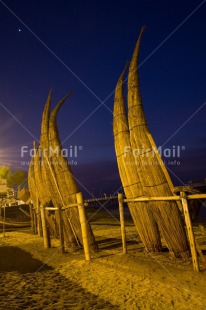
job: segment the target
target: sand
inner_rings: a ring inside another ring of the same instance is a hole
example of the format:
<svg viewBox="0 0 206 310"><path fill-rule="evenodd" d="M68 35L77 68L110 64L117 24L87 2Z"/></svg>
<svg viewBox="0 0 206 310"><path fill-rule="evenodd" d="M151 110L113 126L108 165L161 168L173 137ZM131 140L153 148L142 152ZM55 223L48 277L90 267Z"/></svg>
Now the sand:
<svg viewBox="0 0 206 310"><path fill-rule="evenodd" d="M0 232L0 309L179 309L206 309L206 266L201 263L201 273L194 273L190 259L184 262L178 259L171 259L168 252L154 255L145 253L134 227L130 220L126 221L127 227L128 254L122 254L121 240L119 223L114 217L99 213L91 222L100 249L98 253L93 253L91 262L85 262L82 248L74 253L61 254L59 240L52 238L52 248L47 250L43 246L42 238L32 234L29 230L6 232L5 237ZM196 234L200 236L199 228L196 228Z"/></svg>

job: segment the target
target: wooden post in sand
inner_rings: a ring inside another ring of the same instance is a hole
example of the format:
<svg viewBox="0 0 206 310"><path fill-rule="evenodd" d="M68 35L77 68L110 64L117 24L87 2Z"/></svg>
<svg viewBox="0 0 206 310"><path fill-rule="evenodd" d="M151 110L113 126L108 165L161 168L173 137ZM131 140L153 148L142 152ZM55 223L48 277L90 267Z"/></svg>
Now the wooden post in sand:
<svg viewBox="0 0 206 310"><path fill-rule="evenodd" d="M31 230L34 234L35 233L34 228L34 222L33 209L33 205L30 201L29 206L30 213L31 223Z"/></svg>
<svg viewBox="0 0 206 310"><path fill-rule="evenodd" d="M41 216L42 224L42 228L44 243L44 248L49 248L50 246L48 236L47 226L46 224L45 209L43 205L40 205Z"/></svg>
<svg viewBox="0 0 206 310"><path fill-rule="evenodd" d="M33 213L34 227L34 233L37 234L37 218L36 211L33 207L32 209Z"/></svg>
<svg viewBox="0 0 206 310"><path fill-rule="evenodd" d="M125 227L124 215L123 204L123 195L122 193L118 193L119 210L120 216L121 231L122 239L123 254L126 254L127 252L126 238Z"/></svg>
<svg viewBox="0 0 206 310"><path fill-rule="evenodd" d="M88 226L85 212L84 205L83 197L81 192L77 193L76 196L78 205L79 217L81 226L82 234L83 245L85 254L85 260L91 261L91 256L89 243L88 236Z"/></svg>
<svg viewBox="0 0 206 310"><path fill-rule="evenodd" d="M36 205L37 209L37 230L38 236L42 237L43 233L42 235L41 219L40 204L38 197L37 199L37 207Z"/></svg>
<svg viewBox="0 0 206 310"><path fill-rule="evenodd" d="M62 207L59 203L58 207L58 211L57 209L58 214L58 218L59 230L59 235L60 239L61 251L63 255L65 252L64 239L63 224L62 209Z"/></svg>
<svg viewBox="0 0 206 310"><path fill-rule="evenodd" d="M194 271L199 272L199 266L198 261L196 248L195 243L195 239L194 234L190 217L189 212L187 198L185 192L180 192L181 201L182 201L183 210L185 218L185 221L187 229L189 241L191 252L193 264Z"/></svg>
<svg viewBox="0 0 206 310"><path fill-rule="evenodd" d="M5 238L5 229L6 215L6 206L4 205L3 209L4 207L4 214L3 227L3 235Z"/></svg>

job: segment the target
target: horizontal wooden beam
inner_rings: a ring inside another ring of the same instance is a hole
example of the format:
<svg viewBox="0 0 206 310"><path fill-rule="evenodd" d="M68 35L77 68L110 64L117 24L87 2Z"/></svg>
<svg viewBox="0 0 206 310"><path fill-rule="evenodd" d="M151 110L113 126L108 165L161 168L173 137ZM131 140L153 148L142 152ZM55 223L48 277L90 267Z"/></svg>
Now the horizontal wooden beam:
<svg viewBox="0 0 206 310"><path fill-rule="evenodd" d="M73 203L75 204L70 204L63 207L62 206L62 210L68 209L69 208L78 207L78 203Z"/></svg>
<svg viewBox="0 0 206 310"><path fill-rule="evenodd" d="M46 207L45 206L45 210L49 210L56 211L58 210L58 208Z"/></svg>
<svg viewBox="0 0 206 310"><path fill-rule="evenodd" d="M131 203L140 202L159 201L179 201L181 200L180 196L163 196L161 197L143 197L131 199L124 199L124 202ZM88 203L91 202L109 200L114 199L118 199L118 197L109 197L107 198L101 198L85 200L84 206L88 206ZM206 199L206 194L195 194L193 195L188 195L187 198L188 200L197 199ZM73 203L75 204L70 204L63 207L62 206L62 210L63 210L74 207L78 207L80 205L77 203ZM58 208L46 207L45 210L51 210L56 211L57 209Z"/></svg>
<svg viewBox="0 0 206 310"><path fill-rule="evenodd" d="M169 196L167 197L149 197L129 199L124 199L124 202L141 202L156 201L176 201L180 200L180 197L178 196Z"/></svg>
<svg viewBox="0 0 206 310"><path fill-rule="evenodd" d="M191 200L189 199L206 199L206 194L196 194L192 195L188 195L187 198L187 199Z"/></svg>
<svg viewBox="0 0 206 310"><path fill-rule="evenodd" d="M115 200L116 199L117 201L118 197L116 196L112 196L110 197L106 197L98 198L86 199L85 201L86 203L93 202L102 201L106 201Z"/></svg>
<svg viewBox="0 0 206 310"><path fill-rule="evenodd" d="M135 202L139 202L156 201L177 201L181 200L180 196L169 196L165 197L147 197L141 198L143 197L131 199L124 199L124 202L131 202L129 203ZM193 195L188 195L187 198L188 200L197 199L206 199L206 194L195 194Z"/></svg>

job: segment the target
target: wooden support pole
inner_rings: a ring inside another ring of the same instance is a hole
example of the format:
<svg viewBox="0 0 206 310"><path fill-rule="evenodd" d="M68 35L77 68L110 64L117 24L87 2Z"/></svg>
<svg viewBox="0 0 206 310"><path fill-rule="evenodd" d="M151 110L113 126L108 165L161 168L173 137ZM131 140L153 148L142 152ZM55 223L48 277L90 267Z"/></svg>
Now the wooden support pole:
<svg viewBox="0 0 206 310"><path fill-rule="evenodd" d="M118 196L119 208L120 220L121 228L122 244L123 250L123 254L126 254L127 252L126 238L125 225L124 217L123 202L124 202L123 198L123 194L121 193L119 193Z"/></svg>
<svg viewBox="0 0 206 310"><path fill-rule="evenodd" d="M43 234L42 233L41 217L40 207L40 203L38 197L37 200L37 207L36 205L37 213L37 232L38 236L42 237Z"/></svg>
<svg viewBox="0 0 206 310"><path fill-rule="evenodd" d="M199 272L199 265L197 256L197 252L195 244L195 239L194 234L190 217L189 212L187 198L185 193L181 191L180 195L182 203L184 215L185 217L185 221L187 229L190 246L192 257L194 271Z"/></svg>
<svg viewBox="0 0 206 310"><path fill-rule="evenodd" d="M58 218L59 230L60 243L61 247L61 251L64 255L65 251L64 240L63 223L62 212L62 206L60 205L58 205L58 211L57 209L58 214Z"/></svg>
<svg viewBox="0 0 206 310"><path fill-rule="evenodd" d="M33 210L33 206L31 202L29 204L30 215L31 221L31 230L34 234L34 221Z"/></svg>
<svg viewBox="0 0 206 310"><path fill-rule="evenodd" d="M48 243L48 247L51 248L51 236L49 226L47 226L47 235Z"/></svg>
<svg viewBox="0 0 206 310"><path fill-rule="evenodd" d="M44 248L49 248L49 243L47 229L46 220L45 213L45 209L43 205L40 205L41 216L42 224L42 228L44 243Z"/></svg>
<svg viewBox="0 0 206 310"><path fill-rule="evenodd" d="M91 260L91 256L89 243L88 238L88 226L85 211L83 197L81 192L79 193L77 193L76 198L77 196L78 209L79 213L79 217L81 226L82 234L83 244L85 255L85 260L89 261Z"/></svg>
<svg viewBox="0 0 206 310"><path fill-rule="evenodd" d="M4 204L4 214L3 227L3 235L5 238L5 228L6 214L6 208Z"/></svg>
<svg viewBox="0 0 206 310"><path fill-rule="evenodd" d="M42 221L41 221L41 213L39 214L39 224L40 226L39 226L39 235L40 237L43 237L43 232L42 232ZM40 211L39 211L40 212Z"/></svg>
<svg viewBox="0 0 206 310"><path fill-rule="evenodd" d="M33 207L33 212L34 226L34 233L37 234L37 216L36 211Z"/></svg>

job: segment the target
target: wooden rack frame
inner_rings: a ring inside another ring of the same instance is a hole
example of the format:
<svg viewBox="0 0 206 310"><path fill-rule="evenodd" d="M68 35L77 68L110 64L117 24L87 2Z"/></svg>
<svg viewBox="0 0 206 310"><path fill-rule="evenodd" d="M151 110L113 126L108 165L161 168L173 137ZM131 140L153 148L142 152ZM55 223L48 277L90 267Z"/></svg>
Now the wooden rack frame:
<svg viewBox="0 0 206 310"><path fill-rule="evenodd" d="M44 243L44 247L47 248L51 247L50 242L50 236L49 236L46 222L45 211L47 210L54 211L58 212L59 222L59 233L60 237L61 249L62 253L65 253L64 241L63 226L62 215L62 211L67 209L68 208L78 207L79 217L79 218L81 226L83 245L85 256L85 260L90 261L91 259L91 255L88 237L88 228L86 216L85 212L83 196L81 192L80 192L76 194L77 203L68 205L63 207L59 205L59 208L45 207L41 205L40 207L41 213L42 228Z"/></svg>
<svg viewBox="0 0 206 310"><path fill-rule="evenodd" d="M179 196L157 197L148 197L140 198L128 199L124 199L124 195L120 193L118 194L119 208L120 217L121 229L122 240L123 252L124 254L127 253L126 240L126 236L124 218L124 213L123 208L124 202L127 203L143 202L156 201L181 201L182 203L183 211L187 230L188 234L189 243L191 252L194 271L199 272L199 265L197 256L197 252L195 239L192 224L189 213L188 204L188 200L195 199L206 199L206 194L199 194L189 195L187 196L185 192L180 192Z"/></svg>

